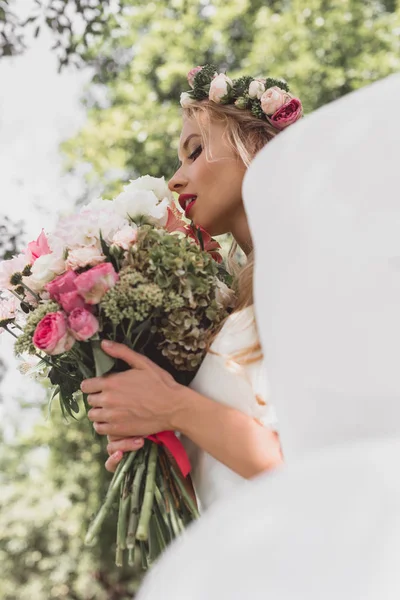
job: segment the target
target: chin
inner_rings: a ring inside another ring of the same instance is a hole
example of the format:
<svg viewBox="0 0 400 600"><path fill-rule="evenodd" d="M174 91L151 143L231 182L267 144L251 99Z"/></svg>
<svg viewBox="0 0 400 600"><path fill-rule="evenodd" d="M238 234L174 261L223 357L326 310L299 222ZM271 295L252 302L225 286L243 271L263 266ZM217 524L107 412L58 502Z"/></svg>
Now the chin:
<svg viewBox="0 0 400 600"><path fill-rule="evenodd" d="M201 227L211 235L212 237L223 234L228 233L228 230L219 223L219 224L214 220L210 220L210 218L201 218L201 215L196 215L194 210L192 216L191 214L191 219L196 226Z"/></svg>

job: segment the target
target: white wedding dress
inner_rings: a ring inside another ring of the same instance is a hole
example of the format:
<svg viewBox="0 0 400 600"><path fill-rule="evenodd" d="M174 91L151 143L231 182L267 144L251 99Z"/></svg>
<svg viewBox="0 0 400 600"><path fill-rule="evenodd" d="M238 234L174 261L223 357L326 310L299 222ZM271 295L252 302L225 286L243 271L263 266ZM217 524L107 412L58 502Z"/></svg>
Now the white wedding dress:
<svg viewBox="0 0 400 600"><path fill-rule="evenodd" d="M275 431L277 423L274 408L270 403L268 383L266 378L264 361L260 360L250 364L242 365L235 361L235 355L250 348L259 341L256 326L253 305L231 314L216 337L190 387L201 394L238 410L252 417L263 426L272 427ZM236 486L243 484L247 481L186 438L182 439L188 453L192 468L191 474L197 496L202 510L206 509L221 497L231 493Z"/></svg>

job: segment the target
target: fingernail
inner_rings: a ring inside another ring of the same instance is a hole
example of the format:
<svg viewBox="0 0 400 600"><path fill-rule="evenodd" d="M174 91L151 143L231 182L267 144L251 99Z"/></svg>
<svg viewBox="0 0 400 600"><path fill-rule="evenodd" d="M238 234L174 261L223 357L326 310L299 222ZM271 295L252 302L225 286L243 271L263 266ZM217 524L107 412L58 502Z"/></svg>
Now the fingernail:
<svg viewBox="0 0 400 600"><path fill-rule="evenodd" d="M111 348L113 346L113 342L112 342L109 340L103 340L102 342L102 346L106 348Z"/></svg>
<svg viewBox="0 0 400 600"><path fill-rule="evenodd" d="M118 459L122 456L122 452L121 451L117 451L113 453L111 457L113 460L117 460Z"/></svg>
<svg viewBox="0 0 400 600"><path fill-rule="evenodd" d="M136 445L141 445L142 443L142 439L140 438L138 439L136 439L132 442Z"/></svg>

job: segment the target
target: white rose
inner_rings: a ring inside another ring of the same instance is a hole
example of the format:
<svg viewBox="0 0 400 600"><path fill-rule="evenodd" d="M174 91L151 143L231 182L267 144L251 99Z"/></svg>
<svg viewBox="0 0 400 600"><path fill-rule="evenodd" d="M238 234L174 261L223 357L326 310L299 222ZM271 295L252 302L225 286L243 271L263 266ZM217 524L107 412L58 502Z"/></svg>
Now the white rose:
<svg viewBox="0 0 400 600"><path fill-rule="evenodd" d="M188 92L182 92L180 98L180 103L182 107L183 108L187 108L197 100L195 100L193 99Z"/></svg>
<svg viewBox="0 0 400 600"><path fill-rule="evenodd" d="M152 191L134 189L130 186L127 186L124 191L114 200L115 208L120 215L133 221L140 216L145 216L156 225L165 226L168 216L167 210L170 204L169 198L164 198L160 203L156 194Z"/></svg>
<svg viewBox="0 0 400 600"><path fill-rule="evenodd" d="M127 225L115 233L112 240L112 244L116 245L125 250L128 250L135 242L137 238L137 228L133 223L132 226Z"/></svg>
<svg viewBox="0 0 400 600"><path fill-rule="evenodd" d="M255 99L256 98L260 99L263 94L265 91L265 81L260 79L254 79L250 84L248 93L250 97L251 98Z"/></svg>
<svg viewBox="0 0 400 600"><path fill-rule="evenodd" d="M160 202L166 198L173 202L173 197L171 192L169 189L164 177L158 178L146 175L135 180L131 180L128 186L124 186L124 191L141 190L152 191L156 196Z"/></svg>
<svg viewBox="0 0 400 600"><path fill-rule="evenodd" d="M232 85L232 81L225 74L219 73L212 81L210 86L209 95L210 100L216 103L221 103L224 97L228 94L229 90Z"/></svg>
<svg viewBox="0 0 400 600"><path fill-rule="evenodd" d="M29 288L36 292L40 292L44 288L45 284L52 280L55 276L65 272L65 261L62 255L54 252L46 255L43 255L36 260L32 267L31 275L23 280Z"/></svg>
<svg viewBox="0 0 400 600"><path fill-rule="evenodd" d="M276 86L269 88L262 94L261 99L261 105L263 112L267 115L272 115L284 105L291 97L286 91Z"/></svg>
<svg viewBox="0 0 400 600"><path fill-rule="evenodd" d="M102 253L97 246L86 246L82 247L75 248L69 251L68 256L66 262L66 268L74 270L88 266L94 266L101 263L105 261L105 257Z"/></svg>
<svg viewBox="0 0 400 600"><path fill-rule="evenodd" d="M225 283L218 279L216 279L216 301L220 308L224 308L233 307L235 302L235 294Z"/></svg>

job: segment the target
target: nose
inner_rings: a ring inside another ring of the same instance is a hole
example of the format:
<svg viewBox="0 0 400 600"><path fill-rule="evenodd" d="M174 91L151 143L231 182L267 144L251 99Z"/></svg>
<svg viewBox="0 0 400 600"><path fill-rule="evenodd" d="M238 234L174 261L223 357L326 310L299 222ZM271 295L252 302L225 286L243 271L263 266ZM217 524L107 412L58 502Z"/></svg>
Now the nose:
<svg viewBox="0 0 400 600"><path fill-rule="evenodd" d="M180 167L175 173L169 181L168 184L170 191L180 193L187 184L187 181L182 172L182 168Z"/></svg>

